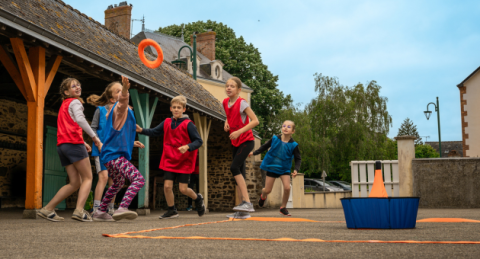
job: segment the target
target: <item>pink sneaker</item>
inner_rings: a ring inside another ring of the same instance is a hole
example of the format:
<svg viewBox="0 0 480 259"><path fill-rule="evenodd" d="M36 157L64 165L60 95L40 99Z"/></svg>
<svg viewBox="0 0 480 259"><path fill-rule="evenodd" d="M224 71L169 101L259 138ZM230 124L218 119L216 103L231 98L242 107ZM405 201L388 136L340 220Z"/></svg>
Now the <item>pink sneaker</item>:
<svg viewBox="0 0 480 259"><path fill-rule="evenodd" d="M92 217L93 219L93 221L104 222L113 222L115 221L108 213L100 211L101 210L96 210Z"/></svg>
<svg viewBox="0 0 480 259"><path fill-rule="evenodd" d="M119 209L115 211L113 215L113 219L114 219L117 221L124 219L128 219L131 220L136 219L138 215L136 212L128 210L127 208L120 207Z"/></svg>

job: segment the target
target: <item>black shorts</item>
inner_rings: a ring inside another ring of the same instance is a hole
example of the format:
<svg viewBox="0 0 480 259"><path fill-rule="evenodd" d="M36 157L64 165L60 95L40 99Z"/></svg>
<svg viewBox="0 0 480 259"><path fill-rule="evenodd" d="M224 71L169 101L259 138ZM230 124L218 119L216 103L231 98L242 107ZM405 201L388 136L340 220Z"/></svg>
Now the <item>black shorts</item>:
<svg viewBox="0 0 480 259"><path fill-rule="evenodd" d="M89 156L85 146L84 144L75 144L65 143L58 146L57 147L57 151L59 155L61 164L64 167L74 163L75 162L79 161Z"/></svg>
<svg viewBox="0 0 480 259"><path fill-rule="evenodd" d="M291 174L290 172L288 173L280 174L269 172L267 170L266 176L273 178L279 178L280 176L287 175L289 176Z"/></svg>
<svg viewBox="0 0 480 259"><path fill-rule="evenodd" d="M188 184L190 179L190 174L185 174L172 172L164 171L164 180L170 180L175 182L175 179L177 179L179 183L181 183Z"/></svg>

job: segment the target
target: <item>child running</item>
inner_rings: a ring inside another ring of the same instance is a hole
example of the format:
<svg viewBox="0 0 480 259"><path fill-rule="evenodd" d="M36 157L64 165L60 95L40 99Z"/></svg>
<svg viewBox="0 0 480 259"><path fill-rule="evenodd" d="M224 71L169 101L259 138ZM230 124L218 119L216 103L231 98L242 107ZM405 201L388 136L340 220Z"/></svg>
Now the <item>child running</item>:
<svg viewBox="0 0 480 259"><path fill-rule="evenodd" d="M93 140L96 146L102 149L102 143L90 127L84 116L83 100L80 98L82 89L79 81L73 78L68 78L63 80L60 86L60 91L63 101L58 114L57 125L57 151L60 158L61 164L65 169L68 175L69 183L61 188L47 205L38 211L36 215L51 221L62 221L65 219L58 216L54 210L57 205L73 193L78 190L77 205L71 218L83 222L92 221L91 215L83 209L90 191L92 182L92 175L88 152L92 151L90 147L83 139L82 130L86 132Z"/></svg>
<svg viewBox="0 0 480 259"><path fill-rule="evenodd" d="M187 99L183 96L177 96L171 100L170 110L173 114L172 118L167 118L156 127L152 129L143 129L137 124L137 132L152 137L164 135L163 147L163 151L159 168L164 171L164 192L168 207L168 211L163 215L158 218L163 219L168 219L177 218L179 215L175 206L174 199L174 195L172 190L175 179L179 181L179 189L181 193L195 200L198 216L203 216L205 212L203 197L200 193L196 193L188 187L190 176L194 170L198 151L203 142L193 122L189 119L188 115L183 114L186 109Z"/></svg>
<svg viewBox="0 0 480 259"><path fill-rule="evenodd" d="M295 131L295 125L293 121L287 120L282 124L282 134L275 136L255 151L250 153L249 156L253 155L257 155L269 149L262 162L260 168L266 172L266 182L259 200L259 206L263 207L268 194L270 194L276 178L280 178L282 180L284 192L282 202L280 209L280 214L287 216L291 216L286 208L286 207L290 193L290 171L293 157L295 160L295 169L291 176L295 177L300 169L301 157L297 142L294 141L292 137Z"/></svg>
<svg viewBox="0 0 480 259"><path fill-rule="evenodd" d="M237 194L243 201L232 209L238 212L226 216L243 219L251 217L249 212L254 212L253 204L250 201L245 180L245 161L249 154L254 149L254 138L252 129L260 123L255 114L248 104L240 95L242 84L241 80L235 76L226 81L226 94L229 97L223 100L223 107L227 115L227 119L225 123L224 130L230 133L230 137L233 148L233 160L230 169L237 185Z"/></svg>
<svg viewBox="0 0 480 259"><path fill-rule="evenodd" d="M94 131L101 140L104 141L104 132L107 118L107 114L118 99L122 91L122 86L117 82L111 82L106 88L104 92L101 96L95 95L90 95L87 99L87 103L91 104L97 107L92 120L91 126ZM92 214L99 208L104 189L108 181L109 186L113 186L113 180L108 173L108 171L103 162L100 161L100 152L94 144L92 147L92 156L95 157L95 164L98 177L98 180L94 195L94 206ZM107 213L112 216L114 212L114 205L115 197L113 197L111 202L108 205ZM104 104L107 103L104 107L98 104Z"/></svg>
<svg viewBox="0 0 480 259"><path fill-rule="evenodd" d="M100 161L104 163L113 180L113 185L110 186L99 207L93 215L93 221L117 221L123 219L134 219L138 216L136 212L128 210L129 205L140 189L144 186L145 182L143 177L137 169L130 161L133 147L145 148L143 144L135 140L135 128L136 122L133 111L128 107L130 84L128 78L122 76L122 84L114 82L112 86L114 96L121 87L121 94L118 94L117 101L107 114L107 120L105 125L104 134L105 139L103 148L100 154ZM108 205L125 183L125 179L128 179L131 183L126 192L118 209L110 216L107 212ZM103 101L97 100L96 104L102 106L107 104L111 101L106 98ZM106 92L110 91L107 87Z"/></svg>

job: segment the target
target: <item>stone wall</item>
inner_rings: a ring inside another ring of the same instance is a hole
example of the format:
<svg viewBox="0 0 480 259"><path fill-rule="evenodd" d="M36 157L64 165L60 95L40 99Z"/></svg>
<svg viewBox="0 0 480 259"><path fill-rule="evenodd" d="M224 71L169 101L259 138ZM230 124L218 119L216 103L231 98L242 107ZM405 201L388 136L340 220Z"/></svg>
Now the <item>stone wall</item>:
<svg viewBox="0 0 480 259"><path fill-rule="evenodd" d="M425 208L480 208L480 193L479 189L480 179L480 158L444 158L440 159L415 159L412 161L413 181L413 196L420 196L420 207Z"/></svg>

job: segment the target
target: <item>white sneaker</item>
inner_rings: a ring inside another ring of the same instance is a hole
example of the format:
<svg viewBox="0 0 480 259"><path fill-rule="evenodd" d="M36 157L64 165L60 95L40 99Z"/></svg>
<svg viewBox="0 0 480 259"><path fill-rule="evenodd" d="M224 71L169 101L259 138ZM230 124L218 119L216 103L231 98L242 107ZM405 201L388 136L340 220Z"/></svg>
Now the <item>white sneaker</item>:
<svg viewBox="0 0 480 259"><path fill-rule="evenodd" d="M251 215L247 212L235 212L235 213L227 215L226 217L229 218L242 219L246 219L251 217Z"/></svg>

